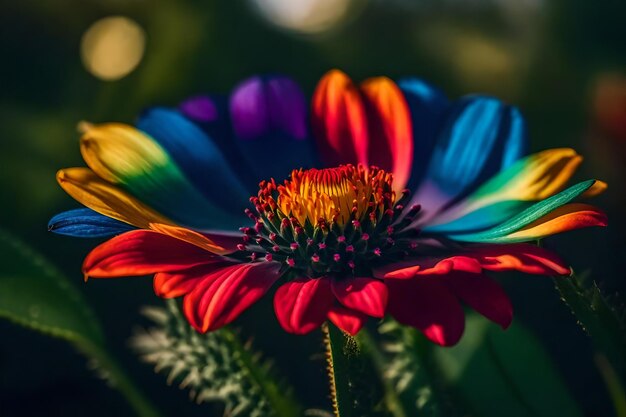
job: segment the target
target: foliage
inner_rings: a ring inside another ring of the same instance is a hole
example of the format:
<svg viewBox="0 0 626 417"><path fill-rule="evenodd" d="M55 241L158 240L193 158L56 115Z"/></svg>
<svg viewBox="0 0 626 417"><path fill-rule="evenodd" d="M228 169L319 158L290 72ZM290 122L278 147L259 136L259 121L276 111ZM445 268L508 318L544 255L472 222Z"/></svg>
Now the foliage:
<svg viewBox="0 0 626 417"><path fill-rule="evenodd" d="M506 331L476 314L467 314L465 334L460 343L452 348L434 348L433 354L439 370L448 384L471 411L482 417L498 417L504 415L512 417L547 416L581 417L582 413L553 364L551 359L533 334L515 321Z"/></svg>
<svg viewBox="0 0 626 417"><path fill-rule="evenodd" d="M144 398L107 350L103 331L95 316L79 292L71 286L68 279L62 275L43 258L14 237L0 230L0 262L3 266L0 272L0 317L39 332L66 340L94 361L102 375L108 379L109 383L119 389L126 397L139 416L154 417L159 415L158 411Z"/></svg>
<svg viewBox="0 0 626 417"><path fill-rule="evenodd" d="M250 346L243 346L235 333L227 328L204 334L199 334L189 325L181 314L176 301L168 300L166 308L152 307L143 308L143 314L154 322L156 327L140 331L132 338L132 344L143 360L154 365L156 372L167 373L167 382L189 390L191 398L200 403L208 401L218 401L224 404L224 414L233 417L264 417L268 416L285 417L300 416L300 409L289 390L276 381L268 364L260 362L260 357L252 352Z"/></svg>

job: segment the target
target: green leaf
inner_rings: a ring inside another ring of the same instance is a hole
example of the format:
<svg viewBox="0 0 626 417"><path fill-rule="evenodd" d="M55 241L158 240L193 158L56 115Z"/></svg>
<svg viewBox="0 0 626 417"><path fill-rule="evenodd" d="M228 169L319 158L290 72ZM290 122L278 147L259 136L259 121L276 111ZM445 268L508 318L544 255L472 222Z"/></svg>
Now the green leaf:
<svg viewBox="0 0 626 417"><path fill-rule="evenodd" d="M465 333L459 344L451 348L436 348L434 354L437 364L448 384L456 390L459 396L477 416L486 417L545 417L561 416L566 417L581 417L582 413L554 367L549 357L535 337L518 323L514 323L507 331L502 331L498 326L475 314L468 314Z"/></svg>
<svg viewBox="0 0 626 417"><path fill-rule="evenodd" d="M70 285L69 281L43 258L14 237L5 232L0 231L0 300L0 317L45 334L63 339L69 342L86 355L95 360L112 385L118 388L127 399L138 415L146 417L159 416L158 412L137 389L114 359L106 351L103 331L93 312L77 290Z"/></svg>
<svg viewBox="0 0 626 417"><path fill-rule="evenodd" d="M0 316L22 325L47 334L65 339L74 343L100 345L104 344L104 336L101 328L94 315L77 290L69 284L68 280L42 258L16 239L0 231L0 263L3 267L0 271Z"/></svg>
<svg viewBox="0 0 626 417"><path fill-rule="evenodd" d="M200 403L207 401L219 401L225 405L225 415L233 417L264 417L268 416L283 417L300 417L302 413L290 390L283 387L276 379L268 365L260 362L259 356L254 354L249 347L243 345L235 333L226 328L204 334L197 333L182 316L175 300L167 300L167 308L145 307L142 313L156 324L156 327L139 331L130 341L143 360L154 365L157 371L167 373L168 384L176 384L189 390L191 398Z"/></svg>
<svg viewBox="0 0 626 417"><path fill-rule="evenodd" d="M514 242L515 240L507 236L517 231L564 205L576 198L593 186L596 180L587 180L574 185L563 191L557 194L530 206L514 217L499 225L481 232L465 234L452 234L448 235L455 240L469 242Z"/></svg>

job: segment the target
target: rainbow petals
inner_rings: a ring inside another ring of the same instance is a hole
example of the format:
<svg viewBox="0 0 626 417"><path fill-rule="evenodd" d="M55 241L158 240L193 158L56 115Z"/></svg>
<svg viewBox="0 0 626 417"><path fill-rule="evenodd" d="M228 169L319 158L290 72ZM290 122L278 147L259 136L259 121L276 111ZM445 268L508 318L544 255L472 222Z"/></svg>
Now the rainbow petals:
<svg viewBox="0 0 626 417"><path fill-rule="evenodd" d="M446 233L458 233L475 231L492 227L510 218L531 206L533 202L549 197L560 191L569 180L583 159L574 150L567 148L560 148L543 151L529 156L518 161L486 182L473 193L450 208L442 212L430 221L426 228L429 232ZM597 180L582 196L601 192L607 185Z"/></svg>
<svg viewBox="0 0 626 417"><path fill-rule="evenodd" d="M137 123L137 128L146 133L149 138L157 143L167 154L175 166L179 168L183 176L209 201L223 210L230 211L232 204L245 205L250 192L239 179L232 167L225 158L225 154L215 141L192 122L176 111L163 108L152 108L142 114ZM180 178L176 177L176 181L185 183ZM223 192L225 186L229 189L228 193ZM210 105L205 102L205 107ZM171 175L177 175L174 171Z"/></svg>
<svg viewBox="0 0 626 417"><path fill-rule="evenodd" d="M81 139L81 152L86 163L99 177L113 184L118 184L136 197L173 219L183 224L196 227L207 228L225 224L237 224L237 218L218 208L203 197L187 180L178 167L160 145L140 131L130 126L121 124L104 124L89 127ZM212 212L211 216L205 215Z"/></svg>

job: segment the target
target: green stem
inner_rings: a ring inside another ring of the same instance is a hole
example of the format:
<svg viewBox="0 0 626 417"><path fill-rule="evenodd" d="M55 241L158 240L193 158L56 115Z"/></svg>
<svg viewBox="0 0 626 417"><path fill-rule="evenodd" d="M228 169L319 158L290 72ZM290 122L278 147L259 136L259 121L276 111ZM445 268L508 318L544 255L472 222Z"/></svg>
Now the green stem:
<svg viewBox="0 0 626 417"><path fill-rule="evenodd" d="M108 379L113 387L119 390L126 399L138 417L161 417L161 414L143 394L138 389L126 372L116 360L101 348L90 343L83 343L79 346L87 356L96 360L99 366L107 372Z"/></svg>
<svg viewBox="0 0 626 417"><path fill-rule="evenodd" d="M358 346L353 338L344 333L331 323L328 323L323 326L324 338L325 343L332 404L335 417L351 417L355 415L354 411L356 405L353 390L353 386L350 380L350 361L356 359L360 354Z"/></svg>

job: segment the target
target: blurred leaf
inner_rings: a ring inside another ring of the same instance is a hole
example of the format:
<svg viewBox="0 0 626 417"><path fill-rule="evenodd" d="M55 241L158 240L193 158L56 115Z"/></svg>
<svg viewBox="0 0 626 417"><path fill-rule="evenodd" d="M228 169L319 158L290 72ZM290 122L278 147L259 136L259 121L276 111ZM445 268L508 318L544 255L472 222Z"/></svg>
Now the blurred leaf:
<svg viewBox="0 0 626 417"><path fill-rule="evenodd" d="M585 286L581 276L572 275L568 278L554 278L555 284L564 302L569 306L579 323L591 338L596 349L604 354L616 370L623 371L626 361L626 334L623 323L618 314L612 307L600 291L595 282Z"/></svg>
<svg viewBox="0 0 626 417"><path fill-rule="evenodd" d="M14 237L0 230L0 316L18 324L51 336L67 340L77 348L96 362L105 377L109 379L110 383L121 391L139 416L155 417L160 414L140 393L117 363L107 352L105 346L105 338L101 327L91 310L79 292L69 284L68 280L44 259Z"/></svg>
<svg viewBox="0 0 626 417"><path fill-rule="evenodd" d="M156 370L167 374L167 382L171 384L176 383L181 387L189 390L191 398L198 403L209 401L219 401L225 405L225 415L232 417L297 417L301 416L301 408L294 399L292 393L277 381L268 364L260 362L259 355L254 354L249 347L242 345L236 335L228 327L204 334L197 333L182 316L175 300L167 300L167 308L147 307L143 310L144 315L152 320L158 326L147 330L140 330L131 340L133 346L140 354L143 360L154 365Z"/></svg>
<svg viewBox="0 0 626 417"><path fill-rule="evenodd" d="M384 339L381 350L366 330L362 330L358 335L358 339L367 351L383 383L385 391L385 401L387 408L394 417L410 417L416 415L423 417L453 417L461 415L441 385L436 369L432 369L431 350L432 344L414 329L400 324L392 320L385 320L379 328L379 332L383 335Z"/></svg>
<svg viewBox="0 0 626 417"><path fill-rule="evenodd" d="M435 348L434 356L445 379L476 414L481 417L515 417L544 416L582 417L582 413L543 348L531 333L516 322L506 332L476 314L468 314L465 333L459 344L451 348Z"/></svg>
<svg viewBox="0 0 626 417"><path fill-rule="evenodd" d="M77 290L56 270L41 257L17 240L4 232L0 232L0 263L2 267L0 271L0 316L22 325L47 334L65 339L81 346L90 345L104 345L104 336L102 330L94 315Z"/></svg>

